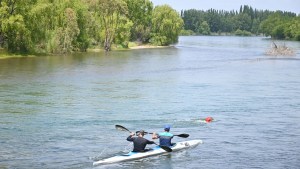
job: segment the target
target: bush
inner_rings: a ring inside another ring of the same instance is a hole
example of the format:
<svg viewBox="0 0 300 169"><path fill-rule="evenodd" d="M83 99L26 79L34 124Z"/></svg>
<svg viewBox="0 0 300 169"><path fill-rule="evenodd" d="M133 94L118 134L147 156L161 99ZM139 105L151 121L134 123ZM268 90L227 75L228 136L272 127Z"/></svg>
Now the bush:
<svg viewBox="0 0 300 169"><path fill-rule="evenodd" d="M191 30L181 30L179 35L182 36L187 36L196 35L194 34L196 33Z"/></svg>
<svg viewBox="0 0 300 169"><path fill-rule="evenodd" d="M241 30L239 29L237 30L236 30L234 34L238 36L251 36L252 35L251 32L245 30Z"/></svg>

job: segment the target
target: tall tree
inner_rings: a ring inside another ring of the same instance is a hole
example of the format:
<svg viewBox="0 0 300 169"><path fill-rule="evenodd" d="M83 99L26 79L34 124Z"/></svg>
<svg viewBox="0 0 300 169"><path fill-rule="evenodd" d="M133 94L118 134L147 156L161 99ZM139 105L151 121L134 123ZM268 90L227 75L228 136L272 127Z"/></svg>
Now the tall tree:
<svg viewBox="0 0 300 169"><path fill-rule="evenodd" d="M199 33L204 35L208 35L212 32L210 32L210 28L207 22L205 21L203 21L200 25L199 29Z"/></svg>
<svg viewBox="0 0 300 169"><path fill-rule="evenodd" d="M291 39L300 40L300 30L299 32L300 24L300 16L296 17L292 15L289 13L284 13L279 11L275 13L270 15L269 16L269 17L260 24L260 28L263 33L267 36L271 36L272 38L279 39Z"/></svg>
<svg viewBox="0 0 300 169"><path fill-rule="evenodd" d="M128 14L128 8L126 2L123 0L95 0L91 2L92 6L93 4L94 10L100 19L101 21L101 25L103 28L104 50L105 48L106 52L111 50L111 46L113 42L116 38L116 31L120 29L120 26L124 25L124 20L125 22L129 21L126 18ZM123 24L119 24L122 22Z"/></svg>
<svg viewBox="0 0 300 169"><path fill-rule="evenodd" d="M202 11L194 9L189 9L191 10L185 10L181 16L184 22L184 29L187 30L191 30L195 32L197 32L197 30L200 24L204 21L205 21L206 15L204 11Z"/></svg>
<svg viewBox="0 0 300 169"><path fill-rule="evenodd" d="M30 41L30 36L31 32L30 31L27 27L26 25L24 15L25 17L28 11L28 10L35 1L28 2L25 0L1 0L0 3L0 45L5 47L6 48L11 52L27 52L31 50L32 46L31 39Z"/></svg>
<svg viewBox="0 0 300 169"><path fill-rule="evenodd" d="M151 22L151 18L153 9L153 5L151 1L149 0L126 0L126 1L128 8L128 16L130 20L131 20L133 24L131 30L131 40L137 40L141 42L148 42L150 38Z"/></svg>
<svg viewBox="0 0 300 169"><path fill-rule="evenodd" d="M252 24L251 17L246 13L241 13L235 16L235 20L237 21L237 25L235 26L238 26L234 29L237 29L249 31L251 30Z"/></svg>
<svg viewBox="0 0 300 169"><path fill-rule="evenodd" d="M285 31L286 36L291 38L292 39L296 39L294 40L300 41L300 16L297 16L299 17L293 19L288 26Z"/></svg>
<svg viewBox="0 0 300 169"><path fill-rule="evenodd" d="M84 51L88 47L87 24L88 19L87 18L88 10L86 5L80 0L65 1L57 0L38 0L38 3L32 7L27 17L28 23L28 27L35 33L31 35L32 40L35 45L35 49L37 52L56 53L62 53L75 51L80 50Z"/></svg>
<svg viewBox="0 0 300 169"><path fill-rule="evenodd" d="M180 31L183 27L183 21L179 14L176 10L172 9L170 6L166 5L161 5L163 6L159 6L155 7L153 12L152 19L152 34L150 42L157 45L167 45L178 42L178 36L180 32Z"/></svg>
<svg viewBox="0 0 300 169"><path fill-rule="evenodd" d="M260 29L266 36L270 36L271 35L272 37L272 32L275 27L279 25L284 21L282 17L279 13L275 13L271 15L265 20L260 24Z"/></svg>
<svg viewBox="0 0 300 169"><path fill-rule="evenodd" d="M77 17L75 12L74 10L70 8L66 8L64 12L63 23L62 27L58 29L58 35L60 35L60 45L62 49L62 51L67 52L69 52L73 50L74 46L72 46L74 40L76 39L80 32L77 21Z"/></svg>
<svg viewBox="0 0 300 169"><path fill-rule="evenodd" d="M221 19L220 15L219 15L217 10L211 9L207 11L207 16L206 14L207 19L206 19L208 23L210 26L210 30L213 32L218 32L221 28Z"/></svg>

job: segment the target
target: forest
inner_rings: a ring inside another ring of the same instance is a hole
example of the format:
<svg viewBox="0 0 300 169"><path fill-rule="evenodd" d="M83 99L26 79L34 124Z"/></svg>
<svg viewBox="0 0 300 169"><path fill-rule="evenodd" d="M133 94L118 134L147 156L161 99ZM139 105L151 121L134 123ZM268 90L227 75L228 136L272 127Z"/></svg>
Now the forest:
<svg viewBox="0 0 300 169"><path fill-rule="evenodd" d="M80 51L85 51L89 48L98 47L102 48L106 51L110 51L114 48L128 48L130 42L134 42L138 44L147 44L165 46L176 43L179 35L205 35L216 34L220 35L226 33L238 35L257 35L262 34L277 39L300 40L300 17L291 12L260 10L254 9L246 5L240 7L240 11L227 11L211 9L207 11L192 9L179 12L167 5L156 6L149 0L29 0L0 0L0 48L4 49L11 53L66 53Z"/></svg>
<svg viewBox="0 0 300 169"><path fill-rule="evenodd" d="M228 11L211 9L206 11L193 9L181 11L181 16L184 21L184 30L182 33L187 35L194 34L209 35L213 33L218 34L227 33L237 35L247 36L254 35L258 35L262 34L266 36L270 36L275 39L280 39L295 40L300 41L300 16L295 14L295 13L283 11L274 11L253 9L251 6L245 5L240 7L240 11Z"/></svg>

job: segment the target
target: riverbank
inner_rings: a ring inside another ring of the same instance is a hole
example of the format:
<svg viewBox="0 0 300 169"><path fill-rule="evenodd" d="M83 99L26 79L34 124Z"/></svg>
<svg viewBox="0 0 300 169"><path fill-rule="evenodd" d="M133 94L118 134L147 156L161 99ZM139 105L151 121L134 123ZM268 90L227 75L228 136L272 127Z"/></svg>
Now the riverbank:
<svg viewBox="0 0 300 169"><path fill-rule="evenodd" d="M145 45L141 45L139 46L129 47L129 49L143 49L156 48L166 48L171 46L159 46Z"/></svg>
<svg viewBox="0 0 300 169"><path fill-rule="evenodd" d="M0 61L2 59L17 58L24 58L33 57L37 57L34 55L16 55L12 54L4 55L0 54Z"/></svg>
<svg viewBox="0 0 300 169"><path fill-rule="evenodd" d="M112 51L125 50L132 50L143 49L160 48L167 48L171 46L155 46L147 44L145 45L134 45L130 46L127 48L118 47L114 47L113 46ZM18 58L33 57L35 57L39 55L29 55L15 54L9 53L3 49L0 49L0 59ZM104 52L106 51L102 48L90 48L86 50L88 51L86 52ZM51 55L53 54L48 54Z"/></svg>
<svg viewBox="0 0 300 169"><path fill-rule="evenodd" d="M129 42L128 48L124 48L120 46L114 46L112 47L112 51L121 50L129 50L144 49L159 48L167 48L171 46L158 46L147 44L145 44L139 45L133 42L131 42L130 44ZM87 52L104 52L106 51L102 48L91 48L87 49Z"/></svg>
<svg viewBox="0 0 300 169"><path fill-rule="evenodd" d="M5 49L1 48L0 51L0 59L4 59L15 58L30 57L34 57L34 55L29 55L15 54L8 53Z"/></svg>

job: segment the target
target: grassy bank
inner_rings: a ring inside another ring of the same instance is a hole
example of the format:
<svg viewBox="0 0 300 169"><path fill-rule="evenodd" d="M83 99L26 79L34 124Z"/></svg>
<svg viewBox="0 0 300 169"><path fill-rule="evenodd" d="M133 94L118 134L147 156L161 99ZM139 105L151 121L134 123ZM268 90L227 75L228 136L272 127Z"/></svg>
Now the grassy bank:
<svg viewBox="0 0 300 169"><path fill-rule="evenodd" d="M27 55L15 54L8 53L5 49L1 48L0 49L0 59L16 58L26 57L30 56L33 57L31 55Z"/></svg>
<svg viewBox="0 0 300 169"><path fill-rule="evenodd" d="M7 51L6 51L2 48L0 48L0 59L5 59L11 57L11 54L8 54Z"/></svg>
<svg viewBox="0 0 300 169"><path fill-rule="evenodd" d="M113 45L112 47L112 51L123 50L130 50L139 49L156 48L165 48L170 46L156 46L149 44L140 44L136 42L129 42L128 47L125 47L121 45ZM34 57L42 55L52 55L50 54L36 54L32 55L24 54L15 54L7 52L5 49L1 48L0 49L0 59L18 58L27 57ZM87 52L105 52L105 50L101 47L97 46L93 46L93 47L87 49Z"/></svg>

